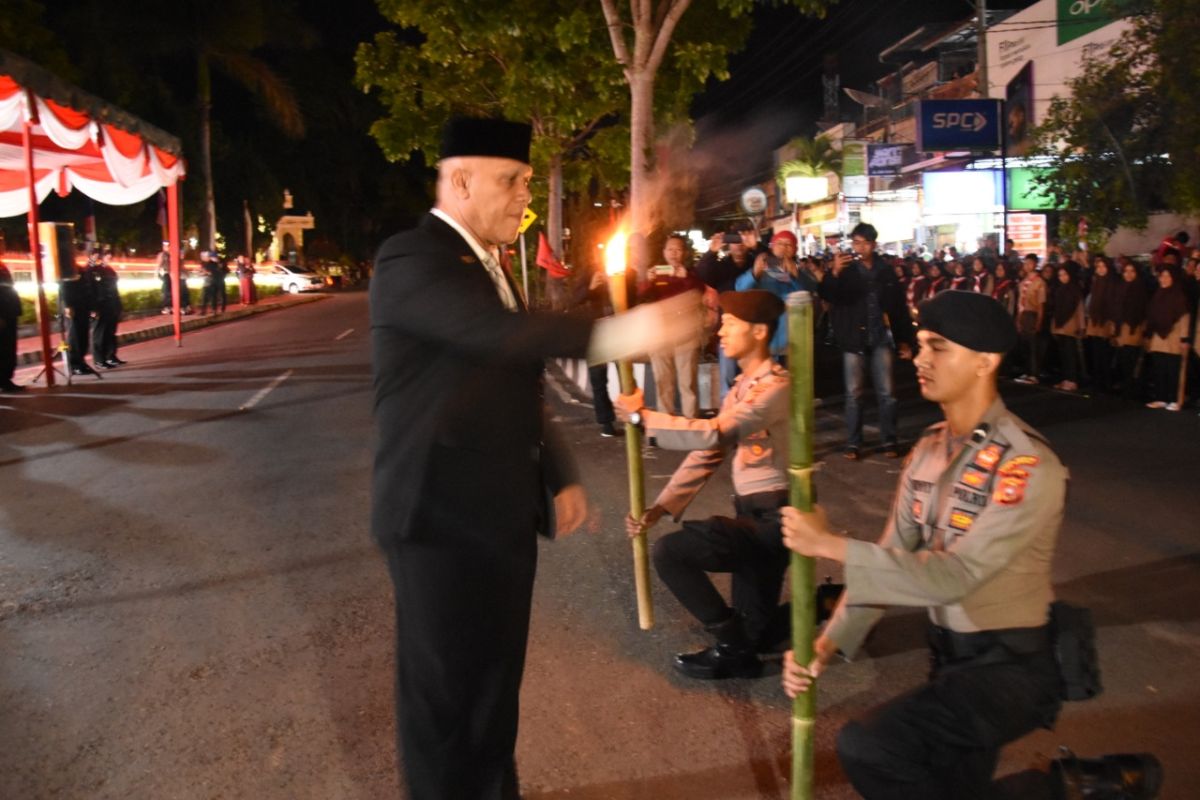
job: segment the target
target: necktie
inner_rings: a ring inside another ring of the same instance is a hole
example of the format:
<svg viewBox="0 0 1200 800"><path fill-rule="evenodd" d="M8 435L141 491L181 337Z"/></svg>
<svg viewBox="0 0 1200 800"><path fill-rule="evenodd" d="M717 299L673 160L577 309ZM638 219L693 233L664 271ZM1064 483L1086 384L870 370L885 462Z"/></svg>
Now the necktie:
<svg viewBox="0 0 1200 800"><path fill-rule="evenodd" d="M494 255L490 254L482 261L491 279L495 285L499 296L507 309L511 311L517 311L517 303L502 269Z"/></svg>

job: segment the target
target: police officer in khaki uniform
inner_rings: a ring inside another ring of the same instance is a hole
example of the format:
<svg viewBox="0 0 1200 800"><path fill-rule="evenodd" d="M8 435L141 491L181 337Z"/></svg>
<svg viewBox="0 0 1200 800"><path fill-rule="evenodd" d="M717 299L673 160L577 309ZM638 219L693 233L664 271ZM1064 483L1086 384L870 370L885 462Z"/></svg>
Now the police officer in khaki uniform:
<svg viewBox="0 0 1200 800"><path fill-rule="evenodd" d="M822 509L807 514L789 507L782 512L785 545L802 554L845 563L845 592L834 615L815 644L816 658L805 667L785 656L784 689L792 696L807 689L838 650L852 658L887 604L928 607L932 667L929 682L847 724L838 735L837 754L850 781L865 798L967 798L987 796L1001 746L1055 720L1059 707L1059 680L1048 624L1051 562L1063 512L1068 474L1043 437L1007 410L996 391L996 374L1003 357L1015 344L1015 326L996 300L971 292L951 290L921 304L916 364L922 396L940 404L947 420L928 429L910 454L882 539L876 544L830 534Z"/></svg>
<svg viewBox="0 0 1200 800"><path fill-rule="evenodd" d="M688 505L731 453L736 516L684 522L682 530L663 536L654 544L653 559L659 576L677 598L717 640L713 647L675 657L674 667L691 678L757 677L763 668L756 651L776 643L786 632L775 633L779 611L779 597L789 557L781 539L779 509L787 502L788 372L770 359L769 344L784 308L783 302L769 291L722 292L722 322L719 334L722 351L737 362L742 371L713 419L691 419L644 409L641 390L618 397L616 405L621 419L643 425L662 448L692 450L640 520L627 517L627 531L632 537L669 514L678 522ZM732 573L732 609L713 585L707 572Z"/></svg>

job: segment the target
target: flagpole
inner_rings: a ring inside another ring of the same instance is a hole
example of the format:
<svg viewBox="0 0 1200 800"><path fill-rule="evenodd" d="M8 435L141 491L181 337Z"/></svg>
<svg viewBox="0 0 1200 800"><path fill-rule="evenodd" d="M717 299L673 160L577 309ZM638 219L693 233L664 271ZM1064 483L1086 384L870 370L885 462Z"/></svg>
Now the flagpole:
<svg viewBox="0 0 1200 800"><path fill-rule="evenodd" d="M527 303L530 302L526 244L524 232L519 235L519 246L522 271L523 292Z"/></svg>

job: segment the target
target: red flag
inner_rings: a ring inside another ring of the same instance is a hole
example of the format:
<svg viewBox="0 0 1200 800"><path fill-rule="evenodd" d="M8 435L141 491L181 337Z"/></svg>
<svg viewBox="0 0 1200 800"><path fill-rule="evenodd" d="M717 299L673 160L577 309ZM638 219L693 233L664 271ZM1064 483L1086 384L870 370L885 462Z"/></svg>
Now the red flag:
<svg viewBox="0 0 1200 800"><path fill-rule="evenodd" d="M562 263L556 258L544 233L539 230L538 251L535 264L547 271L552 278L567 278L570 273Z"/></svg>

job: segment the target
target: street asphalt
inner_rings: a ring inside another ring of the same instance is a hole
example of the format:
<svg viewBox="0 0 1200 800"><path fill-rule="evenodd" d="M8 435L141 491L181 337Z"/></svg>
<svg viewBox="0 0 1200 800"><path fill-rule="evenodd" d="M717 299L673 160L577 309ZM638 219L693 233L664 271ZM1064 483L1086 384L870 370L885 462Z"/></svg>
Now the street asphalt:
<svg viewBox="0 0 1200 800"><path fill-rule="evenodd" d="M178 349L170 338L124 346L128 366L54 390L0 396L0 798L361 799L400 797L393 742L391 590L367 529L372 432L366 294L350 293L189 334ZM638 630L629 546L620 526L627 504L623 442L599 437L589 406L557 398L554 407L576 451L594 509L586 531L542 546L517 752L523 792L528 800L639 800L787 798L791 706L779 689L777 664L761 680L690 682L670 670L671 653L704 643L696 626L656 580L654 630ZM1011 408L1044 431L1073 474L1055 572L1058 595L1094 609L1106 692L1096 700L1066 705L1055 731L1037 732L1004 750L1002 774L1047 762L1063 744L1086 756L1119 751L1153 751L1166 764L1165 798L1196 797L1200 770L1194 751L1200 724L1200 482L1200 421L1192 410L1177 414L1005 383ZM834 665L820 683L815 784L818 798L854 798L837 764L832 741L844 720L922 681L926 666L920 610L897 610L884 619L857 662ZM875 454L853 464L836 455L841 436L837 372L821 361L817 489L834 525L864 540L878 537L901 465ZM915 395L907 363L900 366L902 435L910 444L938 412ZM690 517L729 512L730 480L723 469L687 512ZM648 500L665 483L682 454L647 451ZM816 574L840 577L832 565L820 563Z"/></svg>

